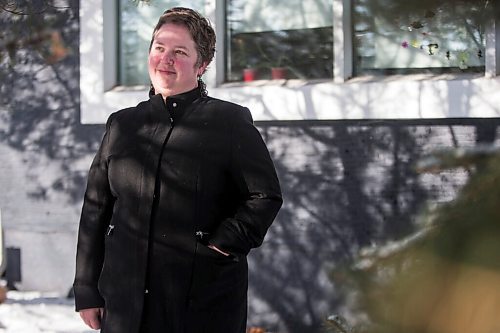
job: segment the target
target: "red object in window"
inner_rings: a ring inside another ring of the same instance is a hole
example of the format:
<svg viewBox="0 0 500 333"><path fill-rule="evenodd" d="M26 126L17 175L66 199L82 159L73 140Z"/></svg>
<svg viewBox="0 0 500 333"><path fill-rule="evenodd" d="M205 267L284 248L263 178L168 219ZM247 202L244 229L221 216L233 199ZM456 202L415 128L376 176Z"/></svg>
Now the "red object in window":
<svg viewBox="0 0 500 333"><path fill-rule="evenodd" d="M271 75L272 79L286 79L286 77L287 71L285 67L275 67L271 68Z"/></svg>
<svg viewBox="0 0 500 333"><path fill-rule="evenodd" d="M243 81L247 82L252 81L254 81L257 77L257 73L256 69L252 68L247 68L243 69Z"/></svg>

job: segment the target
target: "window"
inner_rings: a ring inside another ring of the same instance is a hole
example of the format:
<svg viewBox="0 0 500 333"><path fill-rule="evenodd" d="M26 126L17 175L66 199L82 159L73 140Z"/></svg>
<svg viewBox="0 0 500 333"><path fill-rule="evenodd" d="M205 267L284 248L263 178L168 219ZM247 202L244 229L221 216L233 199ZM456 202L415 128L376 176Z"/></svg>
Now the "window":
<svg viewBox="0 0 500 333"><path fill-rule="evenodd" d="M400 73L405 74L417 72L460 72L469 71L484 72L485 60L485 15L484 4L466 2L448 3L443 5L426 7L425 3L394 0L355 0L353 5L354 43L355 60L354 65L355 74L379 73L386 74Z"/></svg>
<svg viewBox="0 0 500 333"><path fill-rule="evenodd" d="M413 6L415 2L394 0L231 0L177 1L153 0L149 6L125 7L133 0L80 0L80 106L82 123L104 123L111 112L134 105L147 98L149 80L146 71L148 45L154 25L165 8L176 5L191 6L206 15L215 27L218 39L216 57L204 77L211 96L232 101L249 107L255 120L350 119L424 118L469 117L500 117L500 112L500 24L498 15L492 20L486 21L474 16L481 13L480 8L457 6L428 14L424 4L441 4L432 0L420 0L413 10L398 11L404 15L393 15L398 6ZM374 72L383 73L407 74L416 71L456 71L460 75L430 76L393 76L389 79L374 77L351 78ZM288 70L286 78L299 78L304 80L265 81L271 77L270 63L279 60ZM258 84L224 84L229 81L243 81L243 69L252 66L258 68ZM466 11L470 11L467 21L458 21ZM469 51L460 58L454 54L458 51ZM461 73L479 70L480 74ZM450 60L446 56L446 49L450 49ZM405 23L395 25L394 19ZM426 31L428 39L421 38ZM437 39L438 48L432 45ZM457 59L467 60L460 64ZM420 45L412 40L422 41Z"/></svg>
<svg viewBox="0 0 500 333"><path fill-rule="evenodd" d="M331 1L327 0L320 1L316 0L228 0L226 10L227 16L226 20L227 32L226 81L250 81L256 79L285 78L315 79L320 78L331 78L333 71L333 36L332 23L333 17Z"/></svg>
<svg viewBox="0 0 500 333"><path fill-rule="evenodd" d="M149 45L154 27L160 15L167 9L171 7L178 6L190 7L204 14L203 2L194 0L188 1L155 0L148 4L135 4L129 0L119 0L118 17L119 31L118 54L118 59L119 67L117 80L119 85L124 86L149 85L149 79L147 67L147 61Z"/></svg>

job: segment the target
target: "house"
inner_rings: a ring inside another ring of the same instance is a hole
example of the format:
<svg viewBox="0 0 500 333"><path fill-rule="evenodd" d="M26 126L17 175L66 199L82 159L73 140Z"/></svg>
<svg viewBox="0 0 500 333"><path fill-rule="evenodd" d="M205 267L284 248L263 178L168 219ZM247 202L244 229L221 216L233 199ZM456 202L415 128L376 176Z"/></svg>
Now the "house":
<svg viewBox="0 0 500 333"><path fill-rule="evenodd" d="M284 205L263 246L251 254L249 324L268 327L273 332L315 332L330 312L343 310L342 286L333 285L328 271L349 259L362 247L401 237L415 229L418 215L426 204L450 201L467 178L467 172L454 171L437 175L415 173L414 164L423 155L435 149L474 146L479 142L498 144L497 132L500 121L500 23L497 16L484 21L476 34L456 24L439 30L450 18L445 10L413 11L399 17L401 28L391 30L387 17L390 8L379 8L361 0L306 1L186 1L211 18L218 35L216 58L205 76L210 95L231 100L249 107L274 159L284 191ZM130 7L131 0L67 2L69 8L49 11L59 18L57 25L66 44L73 53L59 63L48 65L28 53L28 63L17 62L12 68L1 68L1 89L5 103L0 108L0 200L7 247L20 249L21 280L15 284L21 289L33 289L68 293L72 282L78 218L88 168L102 136L104 123L110 112L133 105L147 96L147 81L143 80L147 46L154 22L169 1L155 1L149 6ZM287 68L287 76L272 80L270 66L279 66ZM257 78L244 80L243 69L256 68ZM458 8L454 13L460 14L474 12L466 8Z"/></svg>

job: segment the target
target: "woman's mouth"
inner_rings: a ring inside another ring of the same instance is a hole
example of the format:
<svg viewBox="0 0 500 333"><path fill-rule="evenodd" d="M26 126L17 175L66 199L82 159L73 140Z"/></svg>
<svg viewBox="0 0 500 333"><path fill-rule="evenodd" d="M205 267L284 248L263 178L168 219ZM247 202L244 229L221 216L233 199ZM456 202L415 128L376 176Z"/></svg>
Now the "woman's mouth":
<svg viewBox="0 0 500 333"><path fill-rule="evenodd" d="M158 69L157 71L164 75L174 75L177 73L173 70L165 69Z"/></svg>

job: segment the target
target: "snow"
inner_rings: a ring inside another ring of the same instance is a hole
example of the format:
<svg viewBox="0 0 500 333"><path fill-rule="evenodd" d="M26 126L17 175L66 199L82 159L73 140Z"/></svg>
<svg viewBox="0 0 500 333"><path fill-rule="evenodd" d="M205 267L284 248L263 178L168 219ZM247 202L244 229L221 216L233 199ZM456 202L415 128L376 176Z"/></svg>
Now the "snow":
<svg viewBox="0 0 500 333"><path fill-rule="evenodd" d="M95 333L96 331L88 329L74 309L74 300L45 293L35 292L29 292L9 291L7 294L7 299L5 303L0 304L0 333Z"/></svg>

